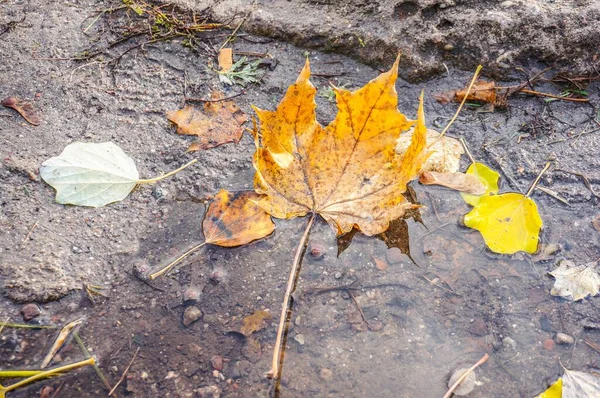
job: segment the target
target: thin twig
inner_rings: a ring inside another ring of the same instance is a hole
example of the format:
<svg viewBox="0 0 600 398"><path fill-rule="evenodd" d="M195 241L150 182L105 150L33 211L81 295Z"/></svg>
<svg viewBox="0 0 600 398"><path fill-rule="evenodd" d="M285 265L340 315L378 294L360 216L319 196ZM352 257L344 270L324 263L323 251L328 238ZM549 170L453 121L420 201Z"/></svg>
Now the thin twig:
<svg viewBox="0 0 600 398"><path fill-rule="evenodd" d="M548 170L551 165L551 162L547 162L545 166L542 170L538 175L534 181L529 188L525 196L529 197L539 182L544 173Z"/></svg>
<svg viewBox="0 0 600 398"><path fill-rule="evenodd" d="M449 398L464 379L475 369L479 366L484 363L489 359L489 355L486 353L481 359L461 375L445 394L443 398Z"/></svg>
<svg viewBox="0 0 600 398"><path fill-rule="evenodd" d="M195 252L206 244L206 242L203 242L195 246L190 249L176 259L160 270L150 275L148 279L153 280L167 273L176 265L184 259Z"/></svg>
<svg viewBox="0 0 600 398"><path fill-rule="evenodd" d="M246 20L250 15L250 11L240 22L237 26L224 42L219 48L219 51L225 47L233 38Z"/></svg>
<svg viewBox="0 0 600 398"><path fill-rule="evenodd" d="M310 230L316 218L316 214L312 213L304 232L298 244L288 280L286 291L284 296L274 351L272 361L272 369L267 373L267 377L279 380L280 373L279 368L280 361L283 359L282 344L282 340L285 328L286 328L291 295L295 289L296 282L299 275L300 265Z"/></svg>
<svg viewBox="0 0 600 398"><path fill-rule="evenodd" d="M595 197L600 198L600 194L596 193L593 188L589 179L585 174L578 172L562 169L556 169L553 171L557 171L578 176L582 178L586 186Z"/></svg>
<svg viewBox="0 0 600 398"><path fill-rule="evenodd" d="M157 177L149 179L142 179L135 181L139 184L146 183L153 183L161 180L171 176L179 172L198 161L198 159L193 159L193 160L175 170L172 171L164 175Z"/></svg>
<svg viewBox="0 0 600 398"><path fill-rule="evenodd" d="M88 350L84 343L80 337L77 331L73 332L73 337L79 346L83 353L86 359L92 357ZM95 362L92 365L98 376L101 380L108 391L110 391L112 388L101 370Z"/></svg>
<svg viewBox="0 0 600 398"><path fill-rule="evenodd" d="M193 102L212 103L216 103L230 100L238 97L246 93L247 92L243 91L241 92L236 94L228 97L217 99L206 99L189 97L185 97L184 100L186 102Z"/></svg>
<svg viewBox="0 0 600 398"><path fill-rule="evenodd" d="M482 65L478 65L473 77L467 89L467 91L456 112L450 121L442 131L436 141L442 137L443 137L450 127L454 122L458 116L463 107L467 100L467 98L473 87L482 69Z"/></svg>
<svg viewBox="0 0 600 398"><path fill-rule="evenodd" d="M112 389L107 396L111 396L121 383L122 383L131 367L134 361L135 360L140 349L140 347L137 347L136 351L133 356L130 362L124 371L119 380Z"/></svg>
<svg viewBox="0 0 600 398"><path fill-rule="evenodd" d="M25 236L21 242L21 246L27 241L33 232L34 230L37 226L39 222L39 218L30 229L26 236Z"/></svg>
<svg viewBox="0 0 600 398"><path fill-rule="evenodd" d="M351 297L359 312L363 321L371 331L376 331L376 330L370 323L366 317L360 305L354 295L350 289L345 290L347 291L350 297Z"/></svg>
<svg viewBox="0 0 600 398"><path fill-rule="evenodd" d="M526 89L522 89L518 92L529 94L556 99L561 100L576 102L589 102L589 99L585 98L575 98L558 96L546 93L539 92L531 90Z"/></svg>

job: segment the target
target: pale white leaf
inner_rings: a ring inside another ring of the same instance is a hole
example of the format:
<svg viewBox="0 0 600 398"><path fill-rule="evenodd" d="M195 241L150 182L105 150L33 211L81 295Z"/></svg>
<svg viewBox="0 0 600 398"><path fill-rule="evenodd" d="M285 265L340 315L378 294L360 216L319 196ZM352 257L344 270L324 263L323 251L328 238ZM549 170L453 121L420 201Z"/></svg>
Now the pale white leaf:
<svg viewBox="0 0 600 398"><path fill-rule="evenodd" d="M596 262L592 262L584 265L577 266L571 261L566 260L561 262L559 266L549 274L556 278L551 294L555 296L560 296L570 298L575 301L581 300L589 295L595 296L600 291L600 276L595 269Z"/></svg>
<svg viewBox="0 0 600 398"><path fill-rule="evenodd" d="M70 204L82 206L98 207L124 199L132 190L140 178L134 161L128 156L114 142L98 143L73 143L67 146L60 155L44 162L40 169L40 174L43 179L56 190L56 202L63 204Z"/></svg>
<svg viewBox="0 0 600 398"><path fill-rule="evenodd" d="M431 129L427 129L427 151L432 152L429 158L423 165L420 172L430 171L444 173L453 173L458 171L460 164L460 157L464 152L464 148L458 140L445 136L440 138L440 134L436 131ZM406 132L401 134L397 141L395 150L398 155L404 154L410 145L414 128Z"/></svg>
<svg viewBox="0 0 600 398"><path fill-rule="evenodd" d="M569 370L565 370L563 378L562 398L596 398L600 397L600 374Z"/></svg>

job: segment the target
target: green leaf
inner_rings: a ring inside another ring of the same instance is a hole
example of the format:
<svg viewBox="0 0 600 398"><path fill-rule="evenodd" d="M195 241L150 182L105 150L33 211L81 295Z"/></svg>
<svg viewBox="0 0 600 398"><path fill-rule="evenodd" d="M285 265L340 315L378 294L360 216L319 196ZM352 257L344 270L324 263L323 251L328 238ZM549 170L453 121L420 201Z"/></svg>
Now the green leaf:
<svg viewBox="0 0 600 398"><path fill-rule="evenodd" d="M56 190L56 202L62 204L70 204L82 206L99 207L124 199L131 192L138 182L139 175L134 161L124 153L122 149L110 142L97 144L93 143L73 143L67 146L60 155L44 162L40 169L40 174L43 179Z"/></svg>
<svg viewBox="0 0 600 398"><path fill-rule="evenodd" d="M499 189L498 185L499 173L482 163L474 162L469 167L466 172L466 174L471 174L478 178L486 187L486 192L482 195L496 194ZM476 206L482 196L463 193L461 192L462 197L470 206Z"/></svg>

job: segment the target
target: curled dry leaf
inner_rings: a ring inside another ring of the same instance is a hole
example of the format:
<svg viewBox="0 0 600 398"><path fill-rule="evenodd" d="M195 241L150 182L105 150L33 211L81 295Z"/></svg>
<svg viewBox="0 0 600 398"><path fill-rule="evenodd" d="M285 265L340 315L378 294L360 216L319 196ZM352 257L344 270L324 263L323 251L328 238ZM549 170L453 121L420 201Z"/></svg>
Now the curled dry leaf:
<svg viewBox="0 0 600 398"><path fill-rule="evenodd" d="M542 222L538 212L536 203L530 197L517 193L506 193L501 195L482 196L479 202L464 218L464 222L467 227L479 230L483 237L487 246L494 252L504 254L512 254L522 250L528 253L534 253L537 249Z"/></svg>
<svg viewBox="0 0 600 398"><path fill-rule="evenodd" d="M210 204L203 221L203 230L205 237L205 243L226 247L240 246L270 235L276 228L270 216L257 204L261 196L252 191L245 191L232 193L222 189Z"/></svg>
<svg viewBox="0 0 600 398"><path fill-rule="evenodd" d="M7 97L1 101L1 104L6 107L11 108L18 112L27 122L35 126L40 124L39 118L35 112L33 106L28 102L19 99L15 97Z"/></svg>
<svg viewBox="0 0 600 398"><path fill-rule="evenodd" d="M84 319L81 318L69 323L62 328L54 342L50 350L42 362L39 368L43 369L48 366L54 357L63 346L68 338L76 327L83 323Z"/></svg>
<svg viewBox="0 0 600 398"><path fill-rule="evenodd" d="M479 179L479 181L485 185L486 189L483 195L496 194L499 190L498 182L499 178L499 174L494 170L482 163L474 162L468 168L466 172L467 175L472 175ZM482 195L475 195L467 193L461 193L462 198L470 205L473 206L477 205Z"/></svg>
<svg viewBox="0 0 600 398"><path fill-rule="evenodd" d="M426 150L429 152L429 156L423 165L420 171L432 171L444 173L449 172L457 172L460 165L460 157L464 152L464 148L458 140L444 136L441 137L439 133L432 129L427 129L427 141L428 145ZM402 134L397 140L395 150L398 155L403 155L410 145L414 129L410 129L407 133Z"/></svg>
<svg viewBox="0 0 600 398"><path fill-rule="evenodd" d="M494 81L489 82L481 81L477 81L473 86L467 97L467 100L482 102L492 104L496 104L496 86ZM460 102L464 99L467 94L467 89L455 91L455 98L456 102Z"/></svg>
<svg viewBox="0 0 600 398"><path fill-rule="evenodd" d="M398 111L395 84L397 77L398 59L391 70L382 74L362 88L354 92L335 87L338 110L335 120L323 128L316 120L315 87L309 82L310 70L308 60L295 84L291 85L276 111L256 110L260 124L260 132L256 127L254 132L257 149L253 161L255 169L255 190L265 196L259 203L266 211L278 218L291 218L313 213L321 215L339 235L349 232L356 225L365 235L375 235L387 229L390 221L403 215L406 210L415 207L400 194L406 191L407 183L416 176L426 158L426 132L421 98L416 129L409 148L401 157L394 153L395 142L400 133L414 124Z"/></svg>
<svg viewBox="0 0 600 398"><path fill-rule="evenodd" d="M187 151L204 150L218 146L227 143L233 142L237 143L240 139L243 133L243 125L248 119L247 115L241 111L237 105L232 101L228 100L224 100L224 96L221 92L215 91L211 93L211 101L207 101L201 109L189 105L182 109L167 113L167 118L173 123L177 125L177 133L184 135L194 135L198 137L198 141L190 146Z"/></svg>
<svg viewBox="0 0 600 398"><path fill-rule="evenodd" d="M476 177L472 175L461 173L449 173L427 172L422 172L419 178L419 182L424 185L440 185L449 188L475 195L482 195L486 193L486 186Z"/></svg>
<svg viewBox="0 0 600 398"><path fill-rule="evenodd" d="M253 333L262 329L272 322L273 317L270 312L262 310L257 310L252 315L245 317L242 321L242 325L239 332L245 336L249 336Z"/></svg>
<svg viewBox="0 0 600 398"><path fill-rule="evenodd" d="M589 295L593 296L597 295L600 289L600 276L595 269L597 262L591 262L584 265L575 266L573 262L566 260L561 262L559 266L549 274L556 278L551 294L555 296L559 296L571 299L575 301L581 300Z"/></svg>

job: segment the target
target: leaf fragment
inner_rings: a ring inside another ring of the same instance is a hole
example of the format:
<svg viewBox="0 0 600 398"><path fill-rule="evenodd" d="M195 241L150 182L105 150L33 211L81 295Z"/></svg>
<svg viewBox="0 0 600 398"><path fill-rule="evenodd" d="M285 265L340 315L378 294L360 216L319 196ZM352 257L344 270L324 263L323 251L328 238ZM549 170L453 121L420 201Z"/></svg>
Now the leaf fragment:
<svg viewBox="0 0 600 398"><path fill-rule="evenodd" d="M257 204L261 196L252 191L244 191L232 193L222 189L210 204L203 221L203 230L205 237L205 243L226 247L233 247L243 245L270 235L275 229L275 225L268 214Z"/></svg>
<svg viewBox="0 0 600 398"><path fill-rule="evenodd" d="M223 144L232 142L236 143L240 140L243 133L243 125L248 119L247 115L232 101L228 100L224 100L224 96L221 92L215 91L211 93L211 101L206 101L201 109L193 106L189 105L179 110L167 113L167 118L177 126L177 133L184 135L194 135L198 137L196 145L192 144L187 151L194 151L199 149L204 150L218 146Z"/></svg>
<svg viewBox="0 0 600 398"><path fill-rule="evenodd" d="M499 190L498 182L499 178L499 173L482 163L474 162L467 168L466 174L475 176L487 187L483 195L496 194ZM476 206L482 195L474 195L467 193L461 193L462 198L471 206Z"/></svg>
<svg viewBox="0 0 600 398"><path fill-rule="evenodd" d="M15 97L7 97L0 102L4 107L11 108L18 112L26 121L32 125L37 126L40 124L40 120L35 111L31 103L25 101Z"/></svg>
<svg viewBox="0 0 600 398"><path fill-rule="evenodd" d="M390 71L382 74L357 91L351 92L342 88L335 88L338 110L335 120L324 128L316 121L315 87L309 82L310 70L308 60L297 81L288 90L276 111L267 111L256 108L261 130L255 128L254 135L257 149L254 156L255 188L258 193L265 194L259 203L267 212L278 218L300 217L310 213L318 213L329 223L339 236L357 227L366 235L375 235L387 229L390 221L403 215L406 210L413 207L401 194L406 191L406 184L415 177L426 159L426 131L421 98L416 129L408 149L402 156L396 156L394 149L396 140L402 131L407 130L413 123L397 110L396 86L398 59Z"/></svg>
<svg viewBox="0 0 600 398"><path fill-rule="evenodd" d="M430 172L422 172L419 178L419 182L424 185L440 185L445 187L474 195L483 195L486 191L486 186L476 177L472 175L461 173L448 173Z"/></svg>
<svg viewBox="0 0 600 398"><path fill-rule="evenodd" d="M460 165L460 157L464 152L464 148L458 140L450 137L442 136L435 130L431 129L427 129L427 151L430 153L428 158L422 166L421 172L427 171L444 172L457 172ZM410 129L407 133L401 134L396 143L395 151L399 155L403 155L410 145L414 129Z"/></svg>
<svg viewBox="0 0 600 398"><path fill-rule="evenodd" d="M482 196L471 212L465 215L464 222L467 227L477 229L482 235L487 246L494 252L504 254L513 254L519 251L524 251L528 253L534 253L537 249L542 220L538 212L536 203L530 198L518 193L505 193L500 195Z"/></svg>
<svg viewBox="0 0 600 398"><path fill-rule="evenodd" d="M566 368L563 377L562 398L567 398L600 397L600 374L596 373L578 371L568 370Z"/></svg>
<svg viewBox="0 0 600 398"><path fill-rule="evenodd" d="M492 104L496 104L496 86L494 81L487 82L485 81L476 81L468 95L466 89L456 91L455 96L456 102L461 102L466 96L467 100L474 101L482 102Z"/></svg>
<svg viewBox="0 0 600 398"><path fill-rule="evenodd" d="M59 156L46 160L40 168L40 174L43 180L56 189L56 202L62 204L70 204L82 206L99 207L121 200L128 196L139 180L139 175L134 161L128 156L115 143L73 143L68 145Z"/></svg>
<svg viewBox="0 0 600 398"><path fill-rule="evenodd" d="M560 262L559 266L551 272L548 273L556 279L551 292L552 295L567 298L576 301L583 299L589 295L593 296L597 295L600 290L600 276L595 268L597 261L577 266L572 261L566 260Z"/></svg>
<svg viewBox="0 0 600 398"><path fill-rule="evenodd" d="M81 318L76 320L69 323L62 328L54 342L50 350L44 359L40 366L41 370L48 366L54 357L63 346L70 335L74 329L82 323L85 319Z"/></svg>
<svg viewBox="0 0 600 398"><path fill-rule="evenodd" d="M242 325L239 332L245 336L249 336L253 333L261 330L269 324L270 324L273 318L270 312L262 310L256 310L252 315L245 317L242 321Z"/></svg>
<svg viewBox="0 0 600 398"><path fill-rule="evenodd" d="M232 48L223 48L219 51L218 58L218 64L222 72L226 72L230 70L233 64L233 52Z"/></svg>

